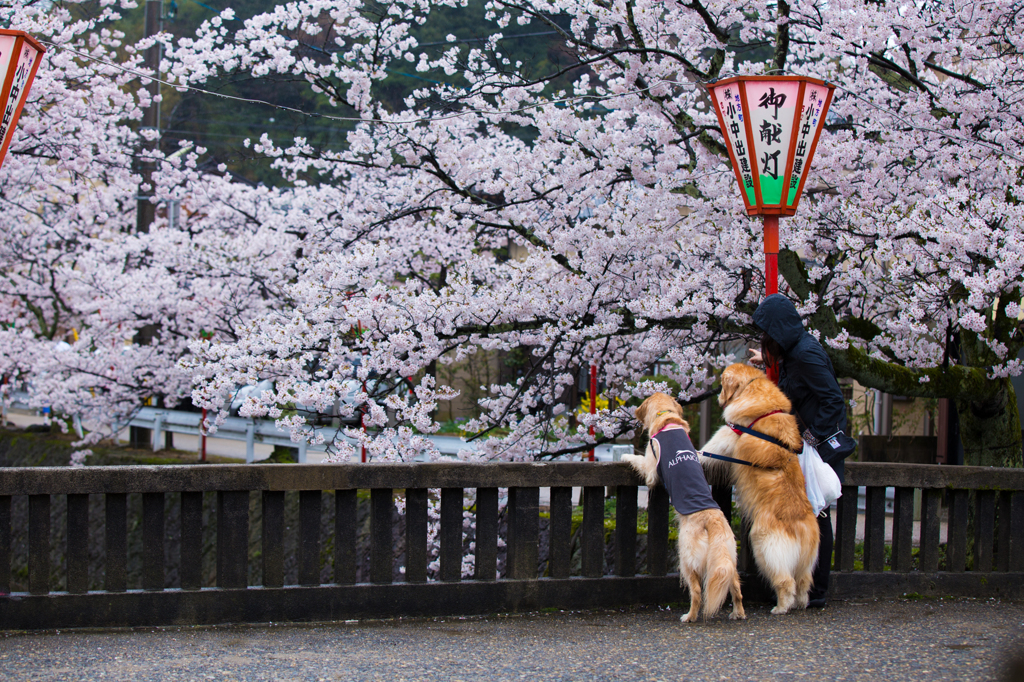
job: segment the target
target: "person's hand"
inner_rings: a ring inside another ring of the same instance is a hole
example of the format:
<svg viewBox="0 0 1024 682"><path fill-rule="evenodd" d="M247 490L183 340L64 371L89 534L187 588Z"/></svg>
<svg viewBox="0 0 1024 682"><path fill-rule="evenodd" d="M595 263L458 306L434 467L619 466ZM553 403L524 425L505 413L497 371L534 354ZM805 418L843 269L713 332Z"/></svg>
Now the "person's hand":
<svg viewBox="0 0 1024 682"><path fill-rule="evenodd" d="M747 350L750 356L748 362L752 365L759 367L764 367L764 362L761 351L757 349L751 348Z"/></svg>

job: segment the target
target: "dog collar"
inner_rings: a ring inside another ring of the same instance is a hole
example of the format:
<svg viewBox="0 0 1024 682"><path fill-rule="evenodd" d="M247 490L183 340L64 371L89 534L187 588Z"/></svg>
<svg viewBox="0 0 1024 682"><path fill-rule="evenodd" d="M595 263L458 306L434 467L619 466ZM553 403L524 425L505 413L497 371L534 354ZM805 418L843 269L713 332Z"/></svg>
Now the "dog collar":
<svg viewBox="0 0 1024 682"><path fill-rule="evenodd" d="M682 425L673 423L669 423L650 436L651 440L657 436L662 432L666 430L685 429Z"/></svg>
<svg viewBox="0 0 1024 682"><path fill-rule="evenodd" d="M663 431L667 429L671 426L674 426L678 428L685 428L681 425L669 423L667 424L656 432L651 434L650 438L654 438ZM664 414L671 414L675 415L674 410L661 410L655 414L655 418L656 418Z"/></svg>

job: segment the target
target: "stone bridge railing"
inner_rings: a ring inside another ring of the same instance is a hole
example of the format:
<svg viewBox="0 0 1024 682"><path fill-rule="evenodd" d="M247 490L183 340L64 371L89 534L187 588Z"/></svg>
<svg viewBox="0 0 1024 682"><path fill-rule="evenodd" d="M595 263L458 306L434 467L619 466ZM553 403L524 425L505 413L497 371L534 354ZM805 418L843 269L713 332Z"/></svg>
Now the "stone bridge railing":
<svg viewBox="0 0 1024 682"><path fill-rule="evenodd" d="M555 608L607 607L680 601L667 497L661 488L651 489L644 509L638 505L638 481L626 465L616 463L236 465L0 469L0 629L320 620L394 616L470 614ZM835 596L892 596L908 593L1024 598L1024 470L850 463L838 514L834 583ZM745 532L740 531L741 561L747 599L765 595L755 576ZM714 497L724 509L731 510L731 488L716 488ZM857 511L857 486L866 486L865 511ZM886 510L886 487L894 488L892 512ZM580 488L579 507L573 507L573 488Z"/></svg>

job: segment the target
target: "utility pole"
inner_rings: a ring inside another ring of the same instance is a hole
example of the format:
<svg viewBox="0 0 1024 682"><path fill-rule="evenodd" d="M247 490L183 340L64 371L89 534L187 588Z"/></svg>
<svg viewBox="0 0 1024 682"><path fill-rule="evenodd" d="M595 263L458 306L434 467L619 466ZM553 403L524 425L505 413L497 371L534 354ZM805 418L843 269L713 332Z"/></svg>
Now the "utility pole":
<svg viewBox="0 0 1024 682"><path fill-rule="evenodd" d="M144 112L140 131L143 135L138 166L141 176L141 182L137 198L137 233L148 233L156 215L156 206L151 200L153 195L152 178L155 167L154 153L159 145L158 135L160 126L160 103L152 100ZM144 37L148 38L157 35L161 29L163 0L147 0L145 7ZM131 447L143 448L151 446L152 433L150 429L139 427L130 427L129 439ZM159 72L162 46L158 43L146 49L144 66L158 78ZM135 335L134 342L139 345L151 345L155 336L155 326L150 324L143 327ZM158 80L151 80L146 87L152 98L158 97L160 92Z"/></svg>

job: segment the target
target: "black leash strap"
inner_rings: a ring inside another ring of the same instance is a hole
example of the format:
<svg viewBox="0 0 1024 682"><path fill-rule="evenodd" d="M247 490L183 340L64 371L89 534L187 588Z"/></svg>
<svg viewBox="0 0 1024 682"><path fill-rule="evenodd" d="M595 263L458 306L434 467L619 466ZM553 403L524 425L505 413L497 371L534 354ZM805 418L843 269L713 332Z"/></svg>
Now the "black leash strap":
<svg viewBox="0 0 1024 682"><path fill-rule="evenodd" d="M761 439L771 443L795 454L800 454L803 450L794 450L782 442L775 438L761 432L736 424L727 424L731 429L737 432L741 432Z"/></svg>
<svg viewBox="0 0 1024 682"><path fill-rule="evenodd" d="M745 465L757 468L770 469L769 467L766 467L747 461L707 452L700 453L705 457L716 459L733 463Z"/></svg>

